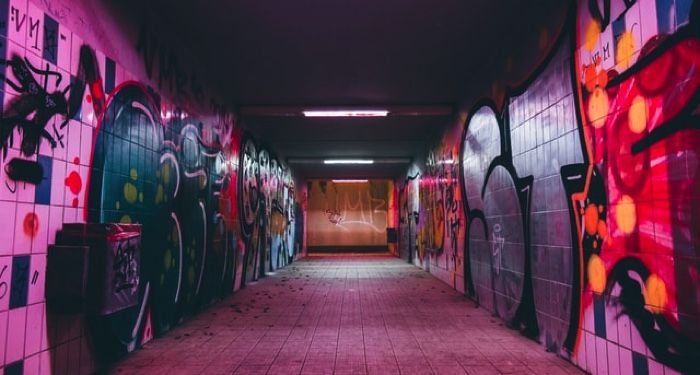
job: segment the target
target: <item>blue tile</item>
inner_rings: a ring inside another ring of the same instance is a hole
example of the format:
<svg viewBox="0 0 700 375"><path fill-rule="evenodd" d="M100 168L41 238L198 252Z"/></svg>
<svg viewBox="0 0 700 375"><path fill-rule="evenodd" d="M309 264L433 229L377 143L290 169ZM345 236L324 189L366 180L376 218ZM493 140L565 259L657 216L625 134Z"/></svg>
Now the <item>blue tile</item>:
<svg viewBox="0 0 700 375"><path fill-rule="evenodd" d="M593 294L594 310L594 315L595 335L606 339L606 330L605 307L605 301L603 295Z"/></svg>
<svg viewBox="0 0 700 375"><path fill-rule="evenodd" d="M633 369L633 375L649 375L648 366L648 362L647 357L639 353L632 351Z"/></svg>
<svg viewBox="0 0 700 375"><path fill-rule="evenodd" d="M27 255L23 256L13 256L11 290L9 305L9 309L26 306L27 302L29 279L29 268L30 256Z"/></svg>
<svg viewBox="0 0 700 375"><path fill-rule="evenodd" d="M37 155L37 163L41 165L43 170L43 174L42 181L36 185L35 192L35 203L39 204L43 204L47 205L50 204L51 190L52 166L52 158L42 155Z"/></svg>
<svg viewBox="0 0 700 375"><path fill-rule="evenodd" d="M693 0L675 0L676 16L676 27L682 26L689 22L690 11L692 6Z"/></svg>
<svg viewBox="0 0 700 375"><path fill-rule="evenodd" d="M7 365L5 368L4 374L7 375L20 375L24 374L23 361L19 361Z"/></svg>
<svg viewBox="0 0 700 375"><path fill-rule="evenodd" d="M115 85L115 81L116 69L115 63L111 58L106 58L105 65L105 93L109 93L114 90Z"/></svg>
<svg viewBox="0 0 700 375"><path fill-rule="evenodd" d="M673 8L673 0L656 0L656 5L658 33L661 34L667 34L672 32L675 23L674 20L675 16Z"/></svg>
<svg viewBox="0 0 700 375"><path fill-rule="evenodd" d="M6 37L8 28L9 18L8 20L9 12L9 0L0 0L0 36ZM2 49L1 53L5 51L4 47L6 41L2 39ZM4 52L2 56L5 57Z"/></svg>
<svg viewBox="0 0 700 375"><path fill-rule="evenodd" d="M58 36L58 24L56 20L55 20L47 14L45 14L44 19L44 27L43 54L43 58L48 61L55 65L57 64Z"/></svg>

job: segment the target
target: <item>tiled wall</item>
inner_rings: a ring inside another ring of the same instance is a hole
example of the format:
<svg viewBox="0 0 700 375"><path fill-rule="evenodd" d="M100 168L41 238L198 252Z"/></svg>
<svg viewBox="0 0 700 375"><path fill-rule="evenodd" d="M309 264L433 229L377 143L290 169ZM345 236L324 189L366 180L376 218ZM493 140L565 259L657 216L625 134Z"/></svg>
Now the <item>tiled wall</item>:
<svg viewBox="0 0 700 375"><path fill-rule="evenodd" d="M152 83L142 74L132 74L121 62L119 57L101 54L102 45L89 45L43 6L26 0L0 0L0 54L4 76L0 77L0 163L0 370L8 374L66 374L91 373L99 368L97 353L110 358L134 349L215 300L268 271L287 264L300 254L304 236L295 234L295 228L304 228L291 172L238 128L231 113L218 109L199 110L175 96L147 86ZM47 309L44 294L48 252L62 224L86 222L134 222L143 224L142 252L138 305L88 324L83 314L61 315ZM111 348L97 350L93 338L95 326L108 333ZM132 45L135 51L137 42L115 32L106 38L122 39L117 45ZM105 19L81 19L92 26L109 22ZM84 3L72 2L75 12ZM122 56L139 54L134 51L124 51Z"/></svg>
<svg viewBox="0 0 700 375"><path fill-rule="evenodd" d="M541 55L535 71L512 88L470 104L466 116L444 134L421 171L418 210L420 218L415 260L460 291L452 276L464 272L464 291L480 304L543 345L593 374L671 374L700 372L697 358L700 354L700 211L698 106L700 95L700 5L682 0L599 1L573 1L567 23ZM466 235L450 246L449 197L455 196L465 213L456 215ZM459 194L451 194L455 172L462 185ZM410 192L410 181L400 190Z"/></svg>

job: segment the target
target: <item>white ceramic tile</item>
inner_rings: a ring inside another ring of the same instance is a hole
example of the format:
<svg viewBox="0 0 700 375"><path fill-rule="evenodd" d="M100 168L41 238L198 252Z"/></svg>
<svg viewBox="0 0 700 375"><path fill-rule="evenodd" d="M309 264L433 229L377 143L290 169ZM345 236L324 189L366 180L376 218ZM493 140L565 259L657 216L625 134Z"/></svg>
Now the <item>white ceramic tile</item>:
<svg viewBox="0 0 700 375"><path fill-rule="evenodd" d="M8 39L21 46L24 46L26 42L27 28L29 22L28 9L28 0L9 0L8 28Z"/></svg>
<svg viewBox="0 0 700 375"><path fill-rule="evenodd" d="M24 359L23 368L23 375L35 375L40 373L40 364L41 354L35 354Z"/></svg>
<svg viewBox="0 0 700 375"><path fill-rule="evenodd" d="M15 202L0 201L0 224L0 228L15 228L16 209L17 203ZM13 246L15 231L13 230L0 230L0 256L5 255L11 255L13 252ZM0 190L5 190L5 186L0 186Z"/></svg>
<svg viewBox="0 0 700 375"><path fill-rule="evenodd" d="M49 224L50 226L49 215L49 205L40 205L38 204L34 206L34 211L38 225L37 233L34 236L32 240L32 253L46 253L48 242Z"/></svg>
<svg viewBox="0 0 700 375"><path fill-rule="evenodd" d="M17 255L22 254L28 254L31 252L32 238L32 229L30 223L27 223L27 227L25 229L25 223L34 212L34 204L24 203L18 203L17 207L15 225L15 236L13 249L13 254Z"/></svg>
<svg viewBox="0 0 700 375"><path fill-rule="evenodd" d="M24 357L24 348L26 325L27 307L20 307L8 311L8 319L6 357L6 363L11 363L20 360Z"/></svg>
<svg viewBox="0 0 700 375"><path fill-rule="evenodd" d="M619 349L620 369L620 375L633 375L632 352L628 349L620 347Z"/></svg>
<svg viewBox="0 0 700 375"><path fill-rule="evenodd" d="M595 337L596 353L596 367L595 367L597 375L605 375L609 374L608 369L608 354L607 341L603 338L597 336ZM613 375L616 373L609 373Z"/></svg>
<svg viewBox="0 0 700 375"><path fill-rule="evenodd" d="M8 312L3 310L0 314L0 364L5 364L5 357L7 338L7 326ZM2 295L2 288L0 288L0 295ZM2 266L0 263L0 271ZM0 262L2 259L0 257Z"/></svg>
<svg viewBox="0 0 700 375"><path fill-rule="evenodd" d="M36 254L31 256L30 267L28 298L28 304L32 304L45 301L45 284L46 266L47 258L46 254Z"/></svg>
<svg viewBox="0 0 700 375"><path fill-rule="evenodd" d="M64 25L59 23L58 47L57 60L57 65L62 69L69 71L71 70L71 44L72 32Z"/></svg>
<svg viewBox="0 0 700 375"><path fill-rule="evenodd" d="M614 343L607 341L607 350L608 372L610 374L620 374L620 365L619 352L618 345Z"/></svg>
<svg viewBox="0 0 700 375"><path fill-rule="evenodd" d="M42 328L44 324L44 311L43 304L35 304L27 306L27 310L25 340L24 344L25 356L33 355L41 350L41 346Z"/></svg>
<svg viewBox="0 0 700 375"><path fill-rule="evenodd" d="M60 205L64 205L64 196L67 189L65 180L66 176L66 162L59 160L54 159L52 163L51 196L51 200L50 201L52 206Z"/></svg>
<svg viewBox="0 0 700 375"><path fill-rule="evenodd" d="M44 17L44 13L35 5L31 2L28 3L27 26L26 41L25 45L28 51L37 56L41 57L43 53Z"/></svg>

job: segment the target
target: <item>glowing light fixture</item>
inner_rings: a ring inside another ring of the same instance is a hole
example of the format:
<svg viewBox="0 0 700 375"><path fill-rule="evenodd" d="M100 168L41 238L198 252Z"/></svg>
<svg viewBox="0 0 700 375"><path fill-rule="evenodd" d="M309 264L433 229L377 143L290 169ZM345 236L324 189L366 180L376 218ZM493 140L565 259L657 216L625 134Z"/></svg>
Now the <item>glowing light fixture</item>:
<svg viewBox="0 0 700 375"><path fill-rule="evenodd" d="M389 111L387 110L373 110L367 109L365 110L305 110L302 112L305 117L384 117L388 115Z"/></svg>
<svg viewBox="0 0 700 375"><path fill-rule="evenodd" d="M373 164L375 160L369 159L325 159L323 164Z"/></svg>
<svg viewBox="0 0 700 375"><path fill-rule="evenodd" d="M366 179L333 179L332 182L335 183L366 183L369 181Z"/></svg>

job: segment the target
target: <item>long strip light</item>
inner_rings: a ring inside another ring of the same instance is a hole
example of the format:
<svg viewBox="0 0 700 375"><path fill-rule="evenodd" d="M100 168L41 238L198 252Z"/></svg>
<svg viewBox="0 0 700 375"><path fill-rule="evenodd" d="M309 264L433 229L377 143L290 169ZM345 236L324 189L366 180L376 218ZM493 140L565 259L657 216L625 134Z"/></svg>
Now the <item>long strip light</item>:
<svg viewBox="0 0 700 375"><path fill-rule="evenodd" d="M323 164L374 164L374 160L370 159L325 159Z"/></svg>
<svg viewBox="0 0 700 375"><path fill-rule="evenodd" d="M335 183L366 183L369 181L366 179L333 179L332 182Z"/></svg>
<svg viewBox="0 0 700 375"><path fill-rule="evenodd" d="M302 112L305 117L386 117L390 111L386 110L371 110L306 110Z"/></svg>

